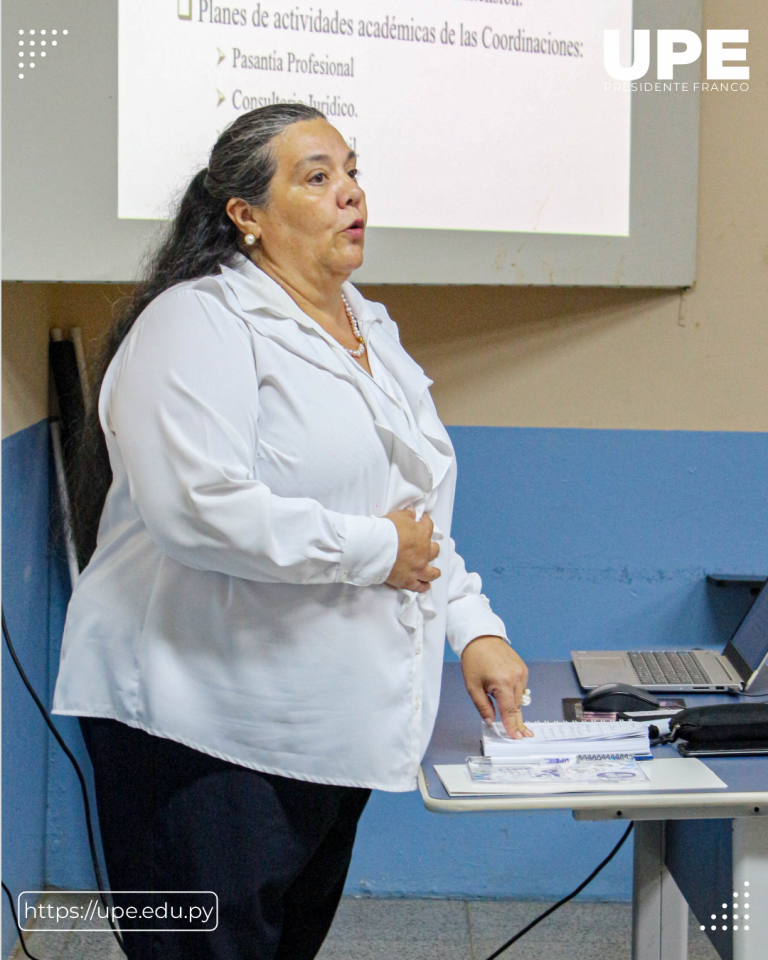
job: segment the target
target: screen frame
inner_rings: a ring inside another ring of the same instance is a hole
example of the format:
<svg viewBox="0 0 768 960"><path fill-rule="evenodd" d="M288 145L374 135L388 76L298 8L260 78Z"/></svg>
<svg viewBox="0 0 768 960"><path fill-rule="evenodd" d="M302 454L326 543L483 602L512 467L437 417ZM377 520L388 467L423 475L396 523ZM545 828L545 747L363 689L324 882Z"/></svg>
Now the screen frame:
<svg viewBox="0 0 768 960"><path fill-rule="evenodd" d="M745 692L761 672L768 659L768 639L766 643L766 650L758 665L754 668L748 663L737 648L735 642L738 638L739 634L754 616L758 616L768 609L768 582L767 580L755 600L740 622L732 637L726 645L723 654L734 667L745 682L744 688Z"/></svg>

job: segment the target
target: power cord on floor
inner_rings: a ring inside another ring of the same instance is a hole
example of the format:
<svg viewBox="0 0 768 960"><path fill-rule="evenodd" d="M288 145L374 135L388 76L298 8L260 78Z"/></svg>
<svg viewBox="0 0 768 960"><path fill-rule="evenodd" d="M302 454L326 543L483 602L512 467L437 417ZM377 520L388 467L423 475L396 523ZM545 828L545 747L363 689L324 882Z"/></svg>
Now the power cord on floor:
<svg viewBox="0 0 768 960"><path fill-rule="evenodd" d="M80 784L83 798L88 838L93 867L98 889L105 907L108 907L105 898L105 890L96 851L89 800L86 783L80 766L55 726L47 710L41 701L28 678L19 660L12 643L3 609L0 608L3 636L12 659L21 678L46 723L63 751L73 765ZM122 938L111 916L111 911L107 910L107 918L120 948L125 952ZM3 882L3 886L11 901L17 928L25 954L29 957L16 917L10 892Z"/></svg>
<svg viewBox="0 0 768 960"><path fill-rule="evenodd" d="M628 838L633 829L634 824L630 823L623 835L610 853L584 881L568 895L543 912L487 958L487 960L494 960L542 921L576 896L592 881L615 856Z"/></svg>
<svg viewBox="0 0 768 960"><path fill-rule="evenodd" d="M19 923L12 894L5 882L2 882L2 888L5 892L7 896L12 914L13 919L24 954L31 960L41 960L30 953L27 948Z"/></svg>

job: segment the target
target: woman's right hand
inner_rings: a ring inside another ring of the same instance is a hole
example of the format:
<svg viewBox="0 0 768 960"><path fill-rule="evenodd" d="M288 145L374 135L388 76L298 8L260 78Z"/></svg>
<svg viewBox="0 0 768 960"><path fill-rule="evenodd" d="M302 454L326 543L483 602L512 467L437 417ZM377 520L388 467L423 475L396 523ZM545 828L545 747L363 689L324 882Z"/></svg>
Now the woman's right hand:
<svg viewBox="0 0 768 960"><path fill-rule="evenodd" d="M393 587L418 592L425 592L430 589L430 583L441 576L441 571L430 563L439 555L439 545L431 539L434 526L433 522L426 512L417 522L415 511L409 508L391 512L385 516L394 523L398 534L398 554L394 565L385 583Z"/></svg>

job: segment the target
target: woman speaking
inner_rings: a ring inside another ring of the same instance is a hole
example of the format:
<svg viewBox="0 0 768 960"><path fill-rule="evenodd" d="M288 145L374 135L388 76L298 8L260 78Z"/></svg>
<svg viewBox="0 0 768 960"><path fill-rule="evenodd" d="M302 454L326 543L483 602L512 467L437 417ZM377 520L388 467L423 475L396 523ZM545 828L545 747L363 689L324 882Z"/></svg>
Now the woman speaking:
<svg viewBox="0 0 768 960"><path fill-rule="evenodd" d="M397 327L380 304L367 302L346 280L362 262L367 211L352 151L318 110L284 103L245 113L220 135L206 168L194 177L142 284L119 316L107 351L95 425L84 438L75 518L87 563L69 605L53 711L79 717L94 768L100 826L111 888L128 891L214 891L218 897L218 928L212 932L141 932L122 922L130 960L310 960L322 944L341 896L357 824L371 790L411 791L435 722L445 637L459 656L469 695L487 721L498 712L512 737L527 734L519 712L528 673L450 538L456 471L453 449L428 392L430 381L399 344Z"/></svg>

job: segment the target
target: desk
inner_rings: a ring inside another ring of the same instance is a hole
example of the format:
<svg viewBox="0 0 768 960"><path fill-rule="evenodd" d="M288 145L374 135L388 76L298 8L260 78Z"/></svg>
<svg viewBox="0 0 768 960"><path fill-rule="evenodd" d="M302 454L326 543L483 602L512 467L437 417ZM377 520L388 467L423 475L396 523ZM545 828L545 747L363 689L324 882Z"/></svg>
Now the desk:
<svg viewBox="0 0 768 960"><path fill-rule="evenodd" d="M703 761L729 786L727 790L696 793L624 795L608 794L554 795L539 797L449 797L434 770L434 764L456 764L480 752L481 720L465 689L459 663L445 663L441 701L433 736L419 772L419 787L427 810L444 813L570 809L577 820L634 820L632 960L685 960L687 953L688 902L701 923L707 921L707 932L723 960L765 960L768 947L768 757L715 759ZM529 663L533 703L524 711L527 720L549 720L562 718L562 698L583 695L569 661ZM741 919L738 932L732 929L732 892L748 893L753 906L747 932ZM731 701L735 698L712 695L686 696L688 705ZM674 746L654 748L655 757L679 756ZM717 931L710 931L712 912L717 914Z"/></svg>

